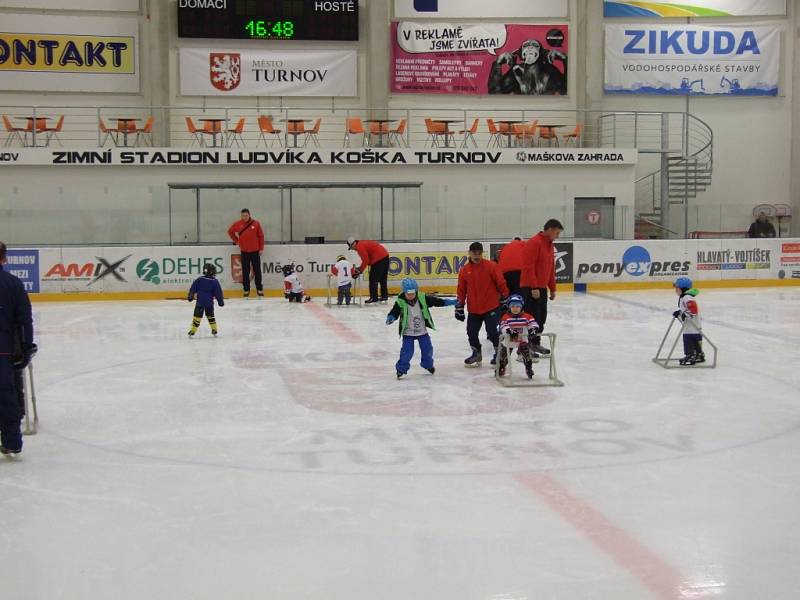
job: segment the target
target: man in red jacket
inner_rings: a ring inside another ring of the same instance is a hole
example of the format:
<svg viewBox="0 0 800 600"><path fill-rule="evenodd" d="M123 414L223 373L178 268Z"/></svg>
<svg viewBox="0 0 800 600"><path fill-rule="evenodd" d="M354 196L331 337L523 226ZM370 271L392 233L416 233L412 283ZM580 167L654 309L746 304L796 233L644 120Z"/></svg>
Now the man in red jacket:
<svg viewBox="0 0 800 600"><path fill-rule="evenodd" d="M369 279L369 289L370 297L364 304L388 301L388 284L389 254L385 247L377 241L369 240L360 240L350 237L347 241L348 249L356 251L361 259L361 264L357 269L353 269L353 275L357 276L365 271L368 266L370 268ZM380 284L380 299L378 295L378 288Z"/></svg>
<svg viewBox="0 0 800 600"><path fill-rule="evenodd" d="M525 311L533 315L539 325L540 331L543 330L547 315L548 287L550 292L549 299L554 300L556 296L555 265L555 250L553 243L563 231L563 226L558 220L550 219L545 224L543 230L528 240L525 244L523 255L523 268L521 278L521 290L526 302ZM531 339L532 350L540 354L550 354L549 349L542 347L539 335Z"/></svg>
<svg viewBox="0 0 800 600"><path fill-rule="evenodd" d="M262 228L259 222L251 218L249 209L244 208L241 212L241 218L229 227L228 234L234 244L239 246L241 256L243 292L244 297L248 297L250 292L250 270L252 265L255 276L255 283L258 296L263 296L262 275L260 256L264 248L264 236Z"/></svg>
<svg viewBox="0 0 800 600"><path fill-rule="evenodd" d="M463 322L465 318L464 308L466 304L468 310L467 325L467 335L473 354L464 361L466 367L479 367L482 361L481 345L479 337L481 326L485 326L487 337L494 346L494 355L490 364L495 364L499 339L498 326L501 315L501 299L509 296L509 290L496 264L492 261L483 259L483 245L479 242L473 242L469 248L469 261L459 270L457 293L457 303L455 309L455 318Z"/></svg>
<svg viewBox="0 0 800 600"><path fill-rule="evenodd" d="M523 255L525 244L520 237L516 237L501 249L499 256L498 266L506 281L510 294L520 294L520 281L523 262Z"/></svg>

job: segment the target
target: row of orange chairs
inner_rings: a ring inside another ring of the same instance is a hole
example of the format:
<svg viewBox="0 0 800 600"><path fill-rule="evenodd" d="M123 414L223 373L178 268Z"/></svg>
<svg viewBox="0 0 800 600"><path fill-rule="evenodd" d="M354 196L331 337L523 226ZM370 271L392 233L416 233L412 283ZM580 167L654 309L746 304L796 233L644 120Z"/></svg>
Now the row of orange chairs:
<svg viewBox="0 0 800 600"><path fill-rule="evenodd" d="M507 145L511 146L512 137L518 147L532 145L536 138L537 128L539 132L539 140L544 140L551 144L559 145L559 137L564 141L566 146L571 141L576 147L582 133L583 124L578 123L573 130L566 134L559 136L556 130L554 126L539 125L538 119L528 123L517 123L513 124L497 123L492 118L486 118L487 125L490 136L489 145L503 146L503 137L507 138ZM477 143L474 137L478 130L480 120L476 118L468 129L464 129L451 133L446 122L441 122L430 119L425 120L428 137L426 143L430 142L432 146L438 146L440 137L444 137L445 145L449 145L449 139L458 133L462 138L462 146L466 147L470 141L477 148Z"/></svg>
<svg viewBox="0 0 800 600"><path fill-rule="evenodd" d="M191 117L185 117L187 129L192 137L191 146L196 143L203 146L209 137L213 140L221 133L221 122L206 121L204 127L198 127ZM312 128L306 129L303 121L288 121L286 133L292 135L296 146L298 136L303 136L303 148L311 141L319 148L318 136L321 126L322 118L317 118ZM257 120L259 132L259 137L257 141L257 145L263 141L266 147L268 142L271 148L277 141L278 145L283 145L282 130L275 127L271 118L264 116L259 116ZM238 145L245 145L243 137L246 122L246 118L240 118L235 127L226 130L224 142L226 146ZM269 141L266 136L272 136Z"/></svg>
<svg viewBox="0 0 800 600"><path fill-rule="evenodd" d="M27 125L24 127L14 127L7 115L2 115L4 128L8 134L4 146L8 147L16 140L23 146L33 145L35 140L34 135L34 127L36 135L44 134L44 145L49 146L50 142L55 138L61 146L61 140L58 134L62 131L65 117L62 114L58 119L54 127L47 127L47 118L42 117L32 118L27 118ZM30 134L30 140L28 140L28 134Z"/></svg>

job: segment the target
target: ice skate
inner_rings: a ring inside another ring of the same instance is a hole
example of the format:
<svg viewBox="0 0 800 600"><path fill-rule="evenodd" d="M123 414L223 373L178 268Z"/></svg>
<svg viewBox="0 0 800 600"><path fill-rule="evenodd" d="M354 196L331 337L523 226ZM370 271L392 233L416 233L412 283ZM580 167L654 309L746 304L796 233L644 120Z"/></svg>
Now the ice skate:
<svg viewBox="0 0 800 600"><path fill-rule="evenodd" d="M243 296L244 298L248 298L250 294L249 290L243 292Z"/></svg>
<svg viewBox="0 0 800 600"><path fill-rule="evenodd" d="M695 357L696 363L703 363L706 361L705 356L705 354L701 351L697 353L696 353Z"/></svg>
<svg viewBox="0 0 800 600"><path fill-rule="evenodd" d="M396 374L396 376L398 380L405 376L406 374L399 371L397 371Z"/></svg>
<svg viewBox="0 0 800 600"><path fill-rule="evenodd" d="M465 367L479 367L482 362L482 354L480 348L472 347L472 352L471 356L464 360Z"/></svg>
<svg viewBox="0 0 800 600"><path fill-rule="evenodd" d="M533 362L527 361L525 363L525 371L528 378L528 379L532 379L534 374L532 363Z"/></svg>
<svg viewBox="0 0 800 600"><path fill-rule="evenodd" d="M531 346L532 351L541 355L545 355L545 356L550 354L550 350L544 347L539 344L536 344Z"/></svg>
<svg viewBox="0 0 800 600"><path fill-rule="evenodd" d="M190 330L189 332L188 330L188 336L191 338L195 336L195 331Z"/></svg>
<svg viewBox="0 0 800 600"><path fill-rule="evenodd" d="M426 369L431 375L435 374L435 370L436 371L434 367L430 367L432 368Z"/></svg>
<svg viewBox="0 0 800 600"><path fill-rule="evenodd" d="M0 453L2 453L2 455L11 456L16 455L21 453L21 449L19 450L11 450L5 447L0 447Z"/></svg>
<svg viewBox="0 0 800 600"><path fill-rule="evenodd" d="M497 349L496 347L491 360L490 363L492 366L496 365L497 361Z"/></svg>
<svg viewBox="0 0 800 600"><path fill-rule="evenodd" d="M257 296L259 297L263 297L264 295L264 294L263 290L257 290Z"/></svg>
<svg viewBox="0 0 800 600"><path fill-rule="evenodd" d="M693 353L692 355L688 355L683 357L684 358L679 359L679 364L683 366L691 366L697 363L696 357Z"/></svg>
<svg viewBox="0 0 800 600"><path fill-rule="evenodd" d="M379 303L379 299L375 298L370 298L366 300L365 299L364 304L375 304Z"/></svg>

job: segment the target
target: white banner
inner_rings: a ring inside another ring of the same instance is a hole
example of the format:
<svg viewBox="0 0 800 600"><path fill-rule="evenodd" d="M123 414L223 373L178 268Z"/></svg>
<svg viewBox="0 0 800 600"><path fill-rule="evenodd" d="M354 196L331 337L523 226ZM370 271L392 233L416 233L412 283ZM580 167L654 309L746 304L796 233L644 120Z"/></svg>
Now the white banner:
<svg viewBox="0 0 800 600"><path fill-rule="evenodd" d="M624 0L604 0L604 17L636 18L641 17L707 17L786 15L786 0Z"/></svg>
<svg viewBox="0 0 800 600"><path fill-rule="evenodd" d="M727 280L793 280L800 286L800 255L788 256L789 249L800 253L800 239L781 239L577 241L558 243L556 266L563 283L668 284L680 276L688 276L700 283ZM16 260L8 268L27 272L29 291L46 293L151 292L165 291L165 297L181 297L200 274L205 263L215 264L222 287L229 290L238 288L241 280L241 264L238 247L227 245L195 247L86 247L14 249ZM454 287L459 269L466 263L468 242L445 242L441 243L386 243L390 256L389 280L392 287L405 277L415 277L425 286ZM306 289L318 291L327 287L327 274L338 255L343 254L356 263L361 263L355 252L348 252L344 244L298 245L271 245L267 239L261 266L266 290L283 291L282 265L293 265ZM272 215L263 215L261 220L270 219Z"/></svg>
<svg viewBox="0 0 800 600"><path fill-rule="evenodd" d="M775 26L751 27L706 27L691 25L666 25L626 24L622 25L606 25L605 60L605 92L610 93L680 95L774 96L778 94L780 53L780 28Z"/></svg>
<svg viewBox="0 0 800 600"><path fill-rule="evenodd" d="M57 165L83 167L88 165L105 166L197 166L217 165L238 166L327 166L350 165L379 166L464 165L524 165L533 167L539 165L551 166L556 165L594 166L599 165L636 165L639 153L633 149L580 148L576 149L537 148L533 149L486 150L436 149L423 150L405 149L332 149L305 150L300 148L252 150L206 149L193 150L169 148L123 148L88 150L82 149L20 148L0 151L0 167Z"/></svg>
<svg viewBox="0 0 800 600"><path fill-rule="evenodd" d="M237 50L218 50L191 48L181 48L180 53L180 82L182 95L277 96L357 96L357 54L355 50L338 51L241 49Z"/></svg>
<svg viewBox="0 0 800 600"><path fill-rule="evenodd" d="M42 10L82 10L118 12L118 11L133 12L139 12L139 0L22 0L0 0L0 8L20 8Z"/></svg>
<svg viewBox="0 0 800 600"><path fill-rule="evenodd" d="M400 19L409 18L559 18L568 17L568 0L493 0L489 2L485 0L395 0L395 17Z"/></svg>
<svg viewBox="0 0 800 600"><path fill-rule="evenodd" d="M134 93L139 91L138 18L134 16L113 18L3 14L0 36L0 90Z"/></svg>

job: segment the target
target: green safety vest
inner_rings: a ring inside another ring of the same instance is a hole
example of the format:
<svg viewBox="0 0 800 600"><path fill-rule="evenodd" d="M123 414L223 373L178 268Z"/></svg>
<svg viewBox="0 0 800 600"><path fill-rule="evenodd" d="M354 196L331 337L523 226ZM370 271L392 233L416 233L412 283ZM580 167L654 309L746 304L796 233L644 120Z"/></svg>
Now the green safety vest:
<svg viewBox="0 0 800 600"><path fill-rule="evenodd" d="M417 298L422 310L422 315L427 328L435 330L434 323L427 304L426 299L424 294L417 292ZM396 301L403 311L402 318L400 324L400 335L402 336L407 326L408 322L409 305L407 301L403 298L401 293L396 299Z"/></svg>

